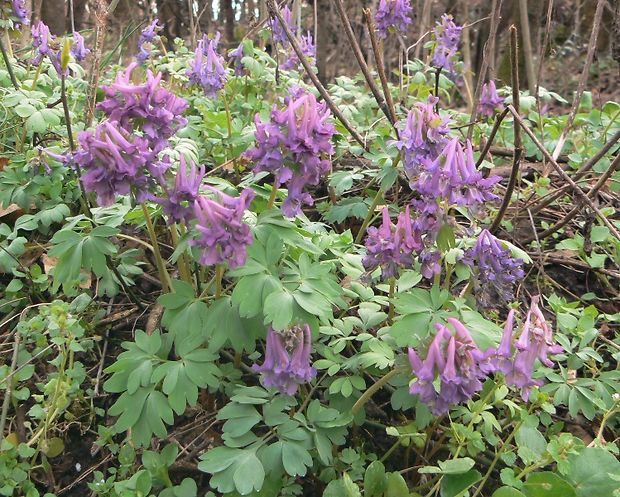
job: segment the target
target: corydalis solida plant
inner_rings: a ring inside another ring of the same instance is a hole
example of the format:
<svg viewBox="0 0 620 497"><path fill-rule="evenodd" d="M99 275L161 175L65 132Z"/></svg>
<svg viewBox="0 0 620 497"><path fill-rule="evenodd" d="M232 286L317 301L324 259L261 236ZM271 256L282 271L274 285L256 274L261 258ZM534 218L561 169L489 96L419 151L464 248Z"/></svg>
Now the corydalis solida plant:
<svg viewBox="0 0 620 497"><path fill-rule="evenodd" d="M326 156L334 152L331 142L335 129L329 121L331 114L325 103L318 103L314 95L297 88L292 91L290 96L285 100L286 106L282 111L274 104L269 122L263 122L257 113L255 117L256 129L255 133L256 147L245 153L255 163L254 172L266 171L273 174L277 185L287 184L289 194L281 207L285 216L294 217L301 212L301 205L313 205L314 201L309 193L303 190L310 185L317 185L322 177L331 170L331 162Z"/></svg>
<svg viewBox="0 0 620 497"><path fill-rule="evenodd" d="M206 35L199 41L196 49L194 58L190 63L190 67L187 71L190 83L201 86L208 97L213 98L217 98L217 92L223 88L226 81L226 71L223 57L217 53L217 49L221 34L217 32L214 38L210 38Z"/></svg>
<svg viewBox="0 0 620 497"><path fill-rule="evenodd" d="M458 59L458 50L462 27L455 24L452 16L448 14L444 14L441 18L441 22L437 24L433 32L434 43L432 53L432 65L437 68L445 70L450 75L454 75L455 71L455 65Z"/></svg>
<svg viewBox="0 0 620 497"><path fill-rule="evenodd" d="M159 20L156 18L141 32L138 43L138 50L139 52L136 58L142 65L151 57L151 49L150 45L154 42L158 35L156 34L164 28L158 24Z"/></svg>
<svg viewBox="0 0 620 497"><path fill-rule="evenodd" d="M386 38L390 32L396 32L402 35L405 34L412 21L411 17L414 12L409 0L381 0L375 16L377 30L381 38Z"/></svg>
<svg viewBox="0 0 620 497"><path fill-rule="evenodd" d="M277 333L270 325L267 332L265 358L262 365L254 364L252 368L256 372L260 373L265 386L277 388L281 393L288 395L294 395L297 391L299 385L307 382L316 376L316 371L310 364L312 349L312 334L310 328L307 324L293 326Z"/></svg>

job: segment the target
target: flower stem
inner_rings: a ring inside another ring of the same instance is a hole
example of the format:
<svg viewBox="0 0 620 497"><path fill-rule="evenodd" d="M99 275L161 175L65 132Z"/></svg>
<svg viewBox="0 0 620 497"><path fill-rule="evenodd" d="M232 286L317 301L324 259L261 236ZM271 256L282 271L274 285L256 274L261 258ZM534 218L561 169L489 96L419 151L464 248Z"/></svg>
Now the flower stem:
<svg viewBox="0 0 620 497"><path fill-rule="evenodd" d="M393 277L391 277L389 282L390 286L389 291L389 301L388 320L388 324L392 324L394 316L394 306L393 302L396 284L396 279Z"/></svg>
<svg viewBox="0 0 620 497"><path fill-rule="evenodd" d="M278 190L278 179L276 178L273 183L272 188L271 194L268 201L267 208L268 210L272 208L274 205L275 200Z"/></svg>
<svg viewBox="0 0 620 497"><path fill-rule="evenodd" d="M351 410L352 415L355 416L360 409L367 403L374 394L391 380L395 376L399 373L399 369L394 369L386 374L369 387L355 403L352 407Z"/></svg>
<svg viewBox="0 0 620 497"><path fill-rule="evenodd" d="M367 214L357 234L355 239L355 243L359 244L362 240L366 232L367 228L371 221L375 213L376 208L383 199L384 192L381 187L377 192L370 206Z"/></svg>
<svg viewBox="0 0 620 497"><path fill-rule="evenodd" d="M11 82L13 86L16 90L19 90L19 85L14 73L10 58L6 50L1 35L0 37L0 51L4 60ZM7 32L5 29L5 35Z"/></svg>
<svg viewBox="0 0 620 497"><path fill-rule="evenodd" d="M215 297L216 299L220 297L221 296L222 286L222 280L224 272L224 267L221 265L217 265L216 268L216 278L215 276L216 284Z"/></svg>
<svg viewBox="0 0 620 497"><path fill-rule="evenodd" d="M158 241L148 209L145 203L141 204L148 233L153 247L153 251L162 286L162 291L167 294L172 288L170 277L166 269L165 264L160 251Z"/></svg>
<svg viewBox="0 0 620 497"><path fill-rule="evenodd" d="M191 285L192 281L191 273L187 259L186 253L184 252L180 254L178 261L179 271L180 276L183 280ZM178 247L179 243L179 236L176 223L170 227L171 237L175 251Z"/></svg>

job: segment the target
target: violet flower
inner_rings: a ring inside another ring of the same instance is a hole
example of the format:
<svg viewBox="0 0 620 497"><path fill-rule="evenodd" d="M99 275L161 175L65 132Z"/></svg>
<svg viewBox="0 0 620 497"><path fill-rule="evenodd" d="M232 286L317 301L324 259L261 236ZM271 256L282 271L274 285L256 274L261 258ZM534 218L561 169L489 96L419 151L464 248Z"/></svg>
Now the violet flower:
<svg viewBox="0 0 620 497"><path fill-rule="evenodd" d="M280 111L275 104L272 109L270 122L262 122L259 115L255 116L256 129L255 133L256 147L246 152L247 157L255 163L254 172L266 171L274 175L278 184L288 184L288 195L282 207L283 213L288 217L293 217L300 213L302 205L313 205L313 198L303 190L309 185L317 185L322 177L331 170L331 162L325 156L334 152L331 142L335 129L329 121L331 114L325 103L318 103L313 94L297 90L286 99L287 107Z"/></svg>
<svg viewBox="0 0 620 497"><path fill-rule="evenodd" d="M433 110L439 99L430 94L426 103L417 102L409 112L406 121L398 123L400 131L399 140L391 142L402 152L404 169L410 179L416 178L423 166L429 166L437 157L447 142L449 117L442 118Z"/></svg>
<svg viewBox="0 0 620 497"><path fill-rule="evenodd" d="M313 38L309 31L306 36L302 35L299 39L299 45L306 61L312 66L314 66L316 62L316 46L314 45ZM287 54L287 58L281 65L282 70L290 70L298 68L301 66L300 60L294 49L290 46Z"/></svg>
<svg viewBox="0 0 620 497"><path fill-rule="evenodd" d="M273 18L271 26L272 30L273 39L276 43L280 43L285 47L290 43L283 28L277 18ZM281 11L282 16L284 20L290 31L294 33L297 29L292 19L292 13L289 7L285 6Z"/></svg>
<svg viewBox="0 0 620 497"><path fill-rule="evenodd" d="M244 44L240 43L236 49L232 50L228 53L228 58L233 64L233 68L235 76L239 77L245 75L246 71L242 60L244 56Z"/></svg>
<svg viewBox="0 0 620 497"><path fill-rule="evenodd" d="M70 50L73 56L77 62L82 62L91 51L87 47L86 49L84 39L79 32L73 32L73 43Z"/></svg>
<svg viewBox="0 0 620 497"><path fill-rule="evenodd" d="M368 272L374 271L377 267L381 267L381 278L385 280L398 276L399 268L410 268L413 264L413 252L421 247L414 237L412 229L412 221L410 216L409 205L404 212L400 213L395 227L391 222L387 206L383 210L381 227L369 227L367 232L366 245L367 253L362 262Z"/></svg>
<svg viewBox="0 0 620 497"><path fill-rule="evenodd" d="M34 24L31 29L32 39L32 44L35 51L35 55L31 62L33 65L37 66L41 64L44 57L48 57L59 75L61 75L62 69L61 70L60 51L60 46L55 36L51 34L48 26L41 21Z"/></svg>
<svg viewBox="0 0 620 497"><path fill-rule="evenodd" d="M414 349L409 349L409 361L418 380L410 386L410 393L419 395L421 401L427 404L435 415L445 414L450 406L467 401L483 388L481 380L486 376L478 365L483 355L474 342L469 332L462 323L452 317L447 319L455 330L455 334L451 333L448 328L440 324L435 325L437 334L431 343L425 360L421 362ZM438 382L439 388L434 387Z"/></svg>
<svg viewBox="0 0 620 497"><path fill-rule="evenodd" d="M551 329L538 305L541 296L534 296L531 300L530 308L527 314L520 337L516 343L516 352L512 370L506 374L506 382L519 388L523 399L527 401L533 387L542 385L542 380L536 380L532 378L534 364L537 358L544 366L552 367L553 363L547 355L561 353L564 349L554 342Z"/></svg>
<svg viewBox="0 0 620 497"><path fill-rule="evenodd" d="M198 197L194 203L194 211L197 221L196 228L199 234L198 238L190 241L190 245L195 246L202 250L200 261L201 265L213 265L227 263L230 268L241 266L245 264L247 253L247 246L253 243L252 234L249 227L242 219L244 212L249 206L254 196L253 191L245 188L237 198L232 197L214 188L206 186L206 188L214 193L214 199L204 196Z"/></svg>
<svg viewBox="0 0 620 497"><path fill-rule="evenodd" d="M515 283L524 278L523 260L512 257L510 251L502 247L501 242L484 228L480 234L475 246L466 250L462 260L465 264L476 267L475 292L479 303L482 307L487 308L496 306L498 302L505 303L513 299Z"/></svg>
<svg viewBox="0 0 620 497"><path fill-rule="evenodd" d="M380 38L386 38L390 32L395 32L404 35L412 21L411 17L413 10L409 0L381 0L375 16L378 34Z"/></svg>
<svg viewBox="0 0 620 497"><path fill-rule="evenodd" d="M28 10L26 6L25 0L12 0L12 7L14 15L18 22L15 26L24 25L29 25L30 23L29 15L30 15Z"/></svg>
<svg viewBox="0 0 620 497"><path fill-rule="evenodd" d="M263 384L268 387L276 387L283 395L295 395L299 385L308 382L314 378L317 373L315 368L311 367L310 362L312 350L312 336L310 328L306 323L300 326L293 326L281 332L277 332L270 326L267 332L265 358L263 365L254 364L252 369L261 374Z"/></svg>
<svg viewBox="0 0 620 497"><path fill-rule="evenodd" d="M206 95L211 98L216 98L218 91L222 89L226 81L226 72L223 57L217 53L217 47L221 36L218 31L213 39L208 38L205 34L195 50L195 57L190 63L190 67L187 71L187 75L191 83L202 87Z"/></svg>
<svg viewBox="0 0 620 497"><path fill-rule="evenodd" d="M128 194L133 190L140 200L144 199L149 186L148 167L155 167L156 158L146 139L129 133L121 128L115 123L108 121L104 121L97 126L94 133L83 131L78 134L79 149L74 153L73 160L82 167L81 179L86 192L94 192L97 196L97 202L102 206L111 205L115 200L116 196Z"/></svg>
<svg viewBox="0 0 620 497"><path fill-rule="evenodd" d="M156 17L153 22L144 29L142 31L139 38L138 44L138 48L139 52L137 56L137 60L143 65L146 61L146 60L150 58L151 54L150 48L145 45L152 44L155 39L158 35L156 34L163 28L158 23L159 21Z"/></svg>
<svg viewBox="0 0 620 497"><path fill-rule="evenodd" d="M186 101L159 85L162 77L161 73L154 75L151 71L147 71L147 81L140 84L132 84L131 79L132 73L138 64L133 61L124 72L119 73L115 81L111 84L102 88L106 98L96 106L105 113L111 120L117 121L122 128L129 132L141 131L148 140L155 154L167 147L169 138L188 122L182 115L188 106Z"/></svg>
<svg viewBox="0 0 620 497"><path fill-rule="evenodd" d="M184 157L181 153L180 160L180 164L176 174L175 184L171 190L166 192L166 197L157 199L157 202L162 205L164 213L168 216L170 222L182 222L189 223L193 216L195 202L199 195L199 190L206 171L203 165L198 168L194 162L190 160L190 167L188 168Z"/></svg>
<svg viewBox="0 0 620 497"><path fill-rule="evenodd" d="M513 366L513 346L512 341L515 309L511 309L509 313L505 324L503 330L501 341L499 346L495 348L491 348L484 352L483 360L480 363L480 367L485 373L490 374L496 372L500 372L505 375L511 373Z"/></svg>
<svg viewBox="0 0 620 497"><path fill-rule="evenodd" d="M458 57L458 47L461 35L462 27L455 24L451 15L445 14L441 17L441 23L438 23L433 31L434 45L432 53L432 66L443 69L452 76L454 73L454 67Z"/></svg>
<svg viewBox="0 0 620 497"><path fill-rule="evenodd" d="M504 99L497 94L495 82L493 80L483 84L477 110L479 114L489 117L493 116L497 110L504 103Z"/></svg>

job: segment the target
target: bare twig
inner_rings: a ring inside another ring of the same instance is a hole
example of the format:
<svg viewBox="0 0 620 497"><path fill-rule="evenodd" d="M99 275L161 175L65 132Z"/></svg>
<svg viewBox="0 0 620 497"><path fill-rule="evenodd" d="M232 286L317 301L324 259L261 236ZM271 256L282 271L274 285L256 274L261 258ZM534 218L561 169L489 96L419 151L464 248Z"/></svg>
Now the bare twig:
<svg viewBox="0 0 620 497"><path fill-rule="evenodd" d="M531 42L527 0L519 0L520 25L523 44L524 64L525 65L527 82L530 95L534 95L535 91L535 81L533 63L533 52Z"/></svg>
<svg viewBox="0 0 620 497"><path fill-rule="evenodd" d="M520 159L523 151L522 147L520 127L516 119L514 121L514 149L512 169L510 177L501 206L493 223L490 228L490 233L495 233L500 226L503 217L511 201L512 194L516 184L519 171ZM510 28L510 52L513 108L518 116L519 110L520 94L519 85L517 31L516 27L513 24Z"/></svg>
<svg viewBox="0 0 620 497"><path fill-rule="evenodd" d="M4 392L4 398L0 415L0 445L4 437L4 430L8 413L8 409L10 404L12 388L12 381L9 381ZM18 356L20 340L20 334L16 332L15 335L15 340L13 346L13 352L11 364L9 372L9 376L11 376L16 368Z"/></svg>
<svg viewBox="0 0 620 497"><path fill-rule="evenodd" d="M551 156L555 160L560 154L564 146L568 133L571 131L589 75L590 68L592 63L601 23L601 20L606 0L598 0L588 47L585 61L582 72L571 108L566 124L559 138L556 146Z"/></svg>
<svg viewBox="0 0 620 497"><path fill-rule="evenodd" d="M560 166L552 156L545 148L531 130L527 126L517 111L510 104L509 109L513 116L519 123L524 131L538 148L563 180L570 185L573 190L596 214L609 229L612 234L620 241L620 234L615 226L604 216L593 202Z"/></svg>
<svg viewBox="0 0 620 497"><path fill-rule="evenodd" d="M283 18L280 9L276 4L275 0L266 0L267 6L272 15L277 18L291 45L312 82L332 112L341 122L354 139L366 150L368 150L368 146L360 134L353 128L351 124L338 109L306 59L297 40Z"/></svg>
<svg viewBox="0 0 620 497"><path fill-rule="evenodd" d="M495 137L503 120L510 111L506 108L497 117L487 141L486 142L484 147L481 152L481 154L476 164L476 169L481 165L490 149L491 149L492 144Z"/></svg>
<svg viewBox="0 0 620 497"><path fill-rule="evenodd" d="M381 94L377 86L363 55L352 28L344 8L343 0L335 0L334 4L341 20L344 30L359 66L370 89L381 110L393 125L395 121L388 108L385 98Z"/></svg>

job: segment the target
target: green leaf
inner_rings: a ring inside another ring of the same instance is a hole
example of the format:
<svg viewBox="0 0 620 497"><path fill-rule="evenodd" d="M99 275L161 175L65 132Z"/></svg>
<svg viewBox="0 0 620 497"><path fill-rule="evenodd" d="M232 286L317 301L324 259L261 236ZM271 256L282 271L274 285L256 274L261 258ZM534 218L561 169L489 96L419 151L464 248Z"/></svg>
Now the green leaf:
<svg viewBox="0 0 620 497"><path fill-rule="evenodd" d="M586 448L578 454L569 456L569 460L570 470L567 475L568 480L573 484L578 497L608 497L612 495L614 491L620 487L620 485L610 477L610 474L616 475L620 474L620 462L610 453L600 448Z"/></svg>
<svg viewBox="0 0 620 497"><path fill-rule="evenodd" d="M541 472L533 474L528 478L523 487L523 492L528 497L546 497L550 496L559 497L576 497L575 489L568 482L552 472Z"/></svg>
<svg viewBox="0 0 620 497"><path fill-rule="evenodd" d="M265 316L264 324L271 324L276 331L280 331L287 327L291 321L293 316L294 299L290 292L284 289L269 294L264 302L263 312Z"/></svg>
<svg viewBox="0 0 620 497"><path fill-rule="evenodd" d="M386 488L384 493L384 497L409 497L409 490L406 482L401 474L397 472L387 473L386 482Z"/></svg>
<svg viewBox="0 0 620 497"><path fill-rule="evenodd" d="M291 476L305 476L308 467L311 467L313 462L309 452L305 448L298 444L288 441L283 443L282 448L282 461L285 471Z"/></svg>
<svg viewBox="0 0 620 497"><path fill-rule="evenodd" d="M373 462L367 467L364 478L364 497L380 497L383 493L386 487L387 483L385 468L382 462L377 460Z"/></svg>
<svg viewBox="0 0 620 497"><path fill-rule="evenodd" d="M516 489L511 487L502 487L494 492L492 496L493 497L526 497L523 493Z"/></svg>
<svg viewBox="0 0 620 497"><path fill-rule="evenodd" d="M540 460L546 449L547 443L543 435L535 428L526 426L522 426L516 433L515 440L518 447L518 454L525 464L529 465Z"/></svg>
<svg viewBox="0 0 620 497"><path fill-rule="evenodd" d="M346 473L344 473L342 479L331 481L325 489L323 493L323 497L361 497L361 494L357 485L352 481L350 476Z"/></svg>
<svg viewBox="0 0 620 497"><path fill-rule="evenodd" d="M471 469L468 472L456 475L448 474L443 477L441 481L440 493L441 497L456 497L461 495L469 488L481 479L481 475L477 470Z"/></svg>
<svg viewBox="0 0 620 497"><path fill-rule="evenodd" d="M467 456L466 458L460 458L443 461L439 461L438 466L426 466L419 469L419 473L454 474L460 474L468 472L473 467L475 463L475 461Z"/></svg>

